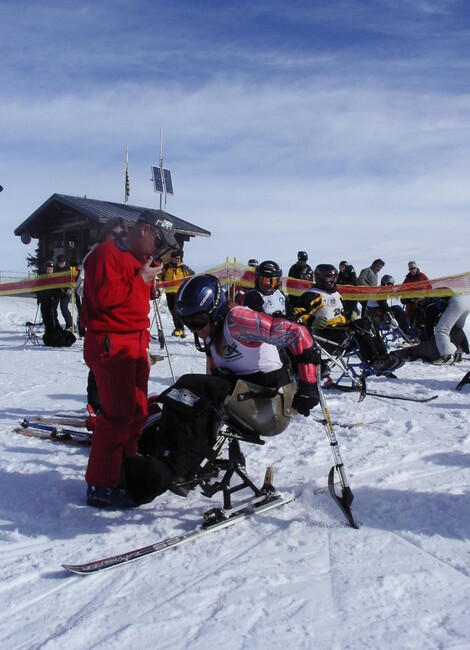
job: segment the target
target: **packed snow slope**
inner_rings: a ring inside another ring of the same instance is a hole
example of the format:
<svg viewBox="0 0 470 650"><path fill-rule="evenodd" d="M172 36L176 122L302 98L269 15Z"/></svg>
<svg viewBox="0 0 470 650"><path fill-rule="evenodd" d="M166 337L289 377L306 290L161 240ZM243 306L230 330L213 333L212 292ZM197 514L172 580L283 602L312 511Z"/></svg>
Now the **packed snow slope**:
<svg viewBox="0 0 470 650"><path fill-rule="evenodd" d="M0 426L0 646L7 649L138 649L287 648L305 649L470 648L470 426L469 422L470 384L458 393L454 387L470 367L469 358L452 367L438 367L418 362L408 363L397 371L398 380L370 379L368 388L382 393L420 397L439 395L435 401L423 403L368 397L360 404L355 394L325 393L354 498L352 509L361 529L351 529L327 491L315 491L325 486L332 459L324 428L312 418L296 417L287 431L259 446L244 444L248 473L261 484L267 464L275 467L275 485L284 496L295 494L294 502L178 548L95 576L80 578L64 571L60 564L97 559L155 542L199 525L203 511L217 504L196 492L185 499L168 493L142 508L118 512L96 510L86 506L84 474L89 450L22 436L11 431L21 418L85 409L87 369L82 358L82 340L66 350L35 347L25 337L25 321L34 319L36 304L33 298L1 297L0 302L1 395ZM190 337L183 340L171 338L172 325L163 300L161 308L174 374L204 372L204 357L195 350ZM159 393L173 382L167 359L152 366L149 393Z"/></svg>

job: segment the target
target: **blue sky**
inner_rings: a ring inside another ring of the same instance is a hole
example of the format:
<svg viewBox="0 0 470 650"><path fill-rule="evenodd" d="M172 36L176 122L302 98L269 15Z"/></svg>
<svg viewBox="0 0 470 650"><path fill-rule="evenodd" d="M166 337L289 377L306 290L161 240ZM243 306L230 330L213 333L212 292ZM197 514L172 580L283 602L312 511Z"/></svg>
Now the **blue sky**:
<svg viewBox="0 0 470 650"><path fill-rule="evenodd" d="M12 231L54 192L114 201L123 201L125 152L128 146L132 204L158 208L159 200L150 181L150 164L158 162L160 127L163 131L164 163L172 172L176 196L168 198L167 211L211 231L213 237L189 243L185 261L199 271L227 259L276 259L286 271L301 248L308 251L312 265L348 259L359 270L380 255L386 262L385 271L403 279L410 258L432 277L467 271L470 228L470 11L465 0L282 1L102 1L0 0L0 166L1 270L22 271L35 243L24 247Z"/></svg>

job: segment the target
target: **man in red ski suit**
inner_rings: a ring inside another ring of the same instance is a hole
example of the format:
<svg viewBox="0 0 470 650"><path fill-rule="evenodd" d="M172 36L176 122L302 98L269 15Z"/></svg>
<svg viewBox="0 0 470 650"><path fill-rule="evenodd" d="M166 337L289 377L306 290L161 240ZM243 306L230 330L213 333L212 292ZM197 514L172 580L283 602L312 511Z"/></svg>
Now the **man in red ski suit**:
<svg viewBox="0 0 470 650"><path fill-rule="evenodd" d="M135 226L126 235L98 245L85 260L86 281L84 285L82 324L86 329L83 358L95 376L102 407L97 417L86 475L88 504L98 507L132 507L134 503L120 483L123 456L134 456L137 452L137 442L147 415L147 391L149 371L148 351L149 335L149 310L150 292L155 279L162 269L161 263L155 264L152 255L159 255L178 245L172 233L173 226L159 210L146 210L139 218Z"/></svg>

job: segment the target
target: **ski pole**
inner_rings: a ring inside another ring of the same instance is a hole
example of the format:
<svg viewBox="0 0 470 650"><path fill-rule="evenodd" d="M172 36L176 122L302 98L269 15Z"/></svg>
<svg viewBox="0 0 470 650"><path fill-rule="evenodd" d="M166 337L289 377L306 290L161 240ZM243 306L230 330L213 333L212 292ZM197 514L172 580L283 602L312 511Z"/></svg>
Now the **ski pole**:
<svg viewBox="0 0 470 650"><path fill-rule="evenodd" d="M320 344L319 346L322 356L326 356L332 363L340 368L344 374L346 374L351 380L353 384L357 386L360 391L360 397L359 401L362 401L365 397L367 393L365 378L364 374L359 377L356 377L341 357L337 359L324 348ZM330 340L312 334L312 337L317 344L322 342L331 344Z"/></svg>
<svg viewBox="0 0 470 650"><path fill-rule="evenodd" d="M154 310L154 315L159 327L159 341L160 339L160 331L161 333L161 337L163 341L172 377L174 383L176 381L167 344L166 339L163 332L163 328L161 316L159 309L156 298L153 302Z"/></svg>
<svg viewBox="0 0 470 650"><path fill-rule="evenodd" d="M321 366L317 365L317 384L320 402L323 414L324 420L323 424L328 438L334 461L334 465L329 472L328 485L330 493L345 515L352 527L358 528L350 509L354 496L349 485L341 456L337 439L335 435L321 385L318 379L321 375ZM335 468L338 473L342 490L341 496L337 495L334 489L334 474Z"/></svg>

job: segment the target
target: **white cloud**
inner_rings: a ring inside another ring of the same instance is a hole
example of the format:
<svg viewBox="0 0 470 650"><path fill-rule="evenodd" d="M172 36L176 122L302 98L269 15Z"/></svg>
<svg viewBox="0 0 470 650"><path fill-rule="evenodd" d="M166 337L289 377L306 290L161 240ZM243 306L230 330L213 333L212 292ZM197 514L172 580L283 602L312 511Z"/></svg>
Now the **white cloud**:
<svg viewBox="0 0 470 650"><path fill-rule="evenodd" d="M306 31L300 31L298 48L290 31L283 47L276 47L281 34L268 33L263 40L240 41L240 32L228 34L223 48L218 47L231 16L215 16L207 27L207 52L197 50L205 33L200 31L182 47L191 28L172 19L173 32L166 34L160 52L145 28L140 39L131 40L136 28L135 16L129 15L130 26L122 47L117 34L127 32L116 16L103 26L103 39L97 38L101 7L85 3L69 6L59 17L67 26L78 16L72 35L78 36L59 61L60 43L43 43L37 34L31 35L35 56L31 69L47 76L43 89L28 68L29 53L11 55L7 63L25 70L18 86L8 82L0 99L0 183L6 188L0 197L2 225L8 234L54 192L118 201L123 200L125 148L129 147L132 204L155 205L159 202L150 182L150 165L158 160L159 130L163 126L165 163L172 171L176 194L168 203L168 210L213 232L212 239L191 242L187 257L194 266L217 263L229 256L275 258L288 268L300 247L309 249L312 259L337 261L344 256L362 267L378 255L399 260L419 252L429 263L447 237L447 226L458 230L451 263L465 271L468 228L463 218L470 206L468 133L469 125L468 60L460 49L463 36L458 34L451 48L443 48L452 34L446 32L438 45L429 38L428 23L410 39L416 7L406 15L389 10L396 20L383 24L373 14L364 29L376 38L381 30L392 40L373 58L370 42L360 40L360 3L345 2L342 27L336 24L330 47L312 47L302 41ZM337 9L314 10L303 3L304 14L294 12L287 22L304 22L313 29L331 29ZM0 268L18 266L25 247L11 246L11 239L0 241ZM271 28L275 20L282 25L281 5L258 5L252 10L268 12ZM171 62L173 53L178 63L188 59L179 76ZM341 30L354 36L342 49ZM194 70L204 62L207 66L195 77ZM122 60L130 64L118 72ZM42 30L49 29L43 14ZM436 270L446 261L434 262ZM129 72L139 69L136 79Z"/></svg>

